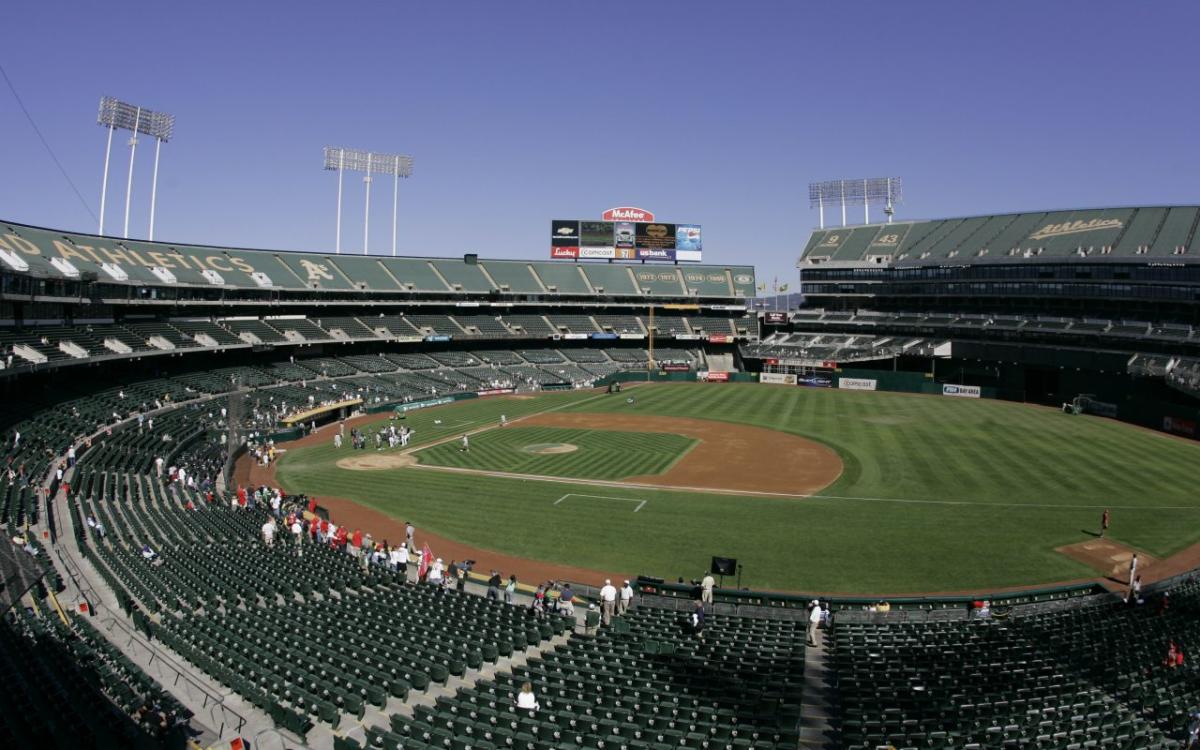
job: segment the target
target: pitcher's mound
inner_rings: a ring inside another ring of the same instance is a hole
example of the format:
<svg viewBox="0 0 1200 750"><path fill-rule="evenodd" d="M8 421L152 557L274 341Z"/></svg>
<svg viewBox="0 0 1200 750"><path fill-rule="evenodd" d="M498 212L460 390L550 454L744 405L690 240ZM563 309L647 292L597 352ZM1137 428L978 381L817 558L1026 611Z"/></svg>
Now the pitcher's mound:
<svg viewBox="0 0 1200 750"><path fill-rule="evenodd" d="M349 457L338 460L336 465L341 468L352 470L376 470L402 468L416 464L417 462L414 456L407 454L369 454Z"/></svg>
<svg viewBox="0 0 1200 750"><path fill-rule="evenodd" d="M574 452L578 450L578 446L572 444L560 443L544 443L540 444L533 444L525 446L521 449L525 452L542 455L562 454Z"/></svg>

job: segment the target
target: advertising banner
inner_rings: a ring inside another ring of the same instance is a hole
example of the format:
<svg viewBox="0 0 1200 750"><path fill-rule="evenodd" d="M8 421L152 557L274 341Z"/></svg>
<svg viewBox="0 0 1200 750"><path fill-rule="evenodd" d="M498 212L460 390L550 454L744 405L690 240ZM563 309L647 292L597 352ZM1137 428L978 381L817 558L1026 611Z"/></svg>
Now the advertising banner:
<svg viewBox="0 0 1200 750"><path fill-rule="evenodd" d="M619 335L619 339L624 340L642 340L646 339L644 334L624 333Z"/></svg>
<svg viewBox="0 0 1200 750"><path fill-rule="evenodd" d="M676 260L676 251L670 249L642 248L638 247L636 251L637 260L649 260L672 261Z"/></svg>
<svg viewBox="0 0 1200 750"><path fill-rule="evenodd" d="M490 389L478 391L476 395L483 397L501 395L509 394L513 393L515 389L509 388L502 388L498 389Z"/></svg>
<svg viewBox="0 0 1200 750"><path fill-rule="evenodd" d="M604 211L601 218L606 221L650 222L655 221L655 215L651 212L635 207L617 207Z"/></svg>
<svg viewBox="0 0 1200 750"><path fill-rule="evenodd" d="M947 396L973 398L981 398L981 390L978 386L973 386L953 384L943 384L942 389L942 395Z"/></svg>
<svg viewBox="0 0 1200 750"><path fill-rule="evenodd" d="M676 225L660 223L640 223L635 225L635 241L637 249L675 250L676 232Z"/></svg>
<svg viewBox="0 0 1200 750"><path fill-rule="evenodd" d="M413 336L406 335L402 336L398 336L394 337L394 341L401 343L415 343L424 341L424 337L420 336Z"/></svg>
<svg viewBox="0 0 1200 750"><path fill-rule="evenodd" d="M768 325L786 325L788 322L788 315L784 312L766 312L764 315L764 323Z"/></svg>
<svg viewBox="0 0 1200 750"><path fill-rule="evenodd" d="M840 377L838 380L838 389L861 390L872 391L876 390L877 385L877 381L874 379Z"/></svg>
<svg viewBox="0 0 1200 750"><path fill-rule="evenodd" d="M576 247L580 245L580 222L577 220L552 220L552 246L571 246Z"/></svg>
<svg viewBox="0 0 1200 750"><path fill-rule="evenodd" d="M551 258L562 259L577 259L579 256L579 247L551 247Z"/></svg>
<svg viewBox="0 0 1200 750"><path fill-rule="evenodd" d="M701 340L702 338L699 334L685 334L677 333L674 337L678 340Z"/></svg>
<svg viewBox="0 0 1200 750"><path fill-rule="evenodd" d="M726 372L721 372L705 371L697 375L707 382L729 382L730 373Z"/></svg>
<svg viewBox="0 0 1200 750"><path fill-rule="evenodd" d="M1169 432L1194 437L1196 434L1196 425L1195 421L1187 419L1169 416L1163 417L1163 430Z"/></svg>
<svg viewBox="0 0 1200 750"><path fill-rule="evenodd" d="M563 335L563 339L570 340L584 340L589 338L589 334L583 333L567 333Z"/></svg>
<svg viewBox="0 0 1200 750"><path fill-rule="evenodd" d="M628 222L616 222L614 225L614 245L617 250L627 250L632 251L636 245L636 239L635 224ZM627 257L633 257L632 253Z"/></svg>
<svg viewBox="0 0 1200 750"><path fill-rule="evenodd" d="M411 403L399 404L395 407L398 411L404 412L451 403L453 403L455 399L443 397L436 399Z"/></svg>
<svg viewBox="0 0 1200 750"><path fill-rule="evenodd" d="M827 388L832 386L832 380L830 377L818 375L811 375L809 376L802 376L798 378L798 385L809 387L822 387Z"/></svg>
<svg viewBox="0 0 1200 750"><path fill-rule="evenodd" d="M614 259L617 255L613 246L602 247L596 246L580 246L578 253L578 257L582 259Z"/></svg>
<svg viewBox="0 0 1200 750"><path fill-rule="evenodd" d="M424 337L424 341L429 342L447 342L451 340L451 336L447 335L431 335Z"/></svg>
<svg viewBox="0 0 1200 750"><path fill-rule="evenodd" d="M701 226L692 224L680 224L676 226L676 241L675 246L677 250L686 251L694 251L698 252L702 250Z"/></svg>
<svg viewBox="0 0 1200 750"><path fill-rule="evenodd" d="M690 365L679 363L664 363L659 367L663 371L669 372L682 371L686 372L691 369Z"/></svg>
<svg viewBox="0 0 1200 750"><path fill-rule="evenodd" d="M721 334L713 334L708 336L708 343L731 343L732 339L731 335Z"/></svg>
<svg viewBox="0 0 1200 750"><path fill-rule="evenodd" d="M773 373L760 373L760 383L769 384L776 384L789 385L793 386L797 384L797 377L795 374Z"/></svg>
<svg viewBox="0 0 1200 750"><path fill-rule="evenodd" d="M679 261L696 262L700 262L702 259L702 251L682 250L675 250L675 260Z"/></svg>
<svg viewBox="0 0 1200 750"><path fill-rule="evenodd" d="M607 340L614 340L618 339L618 335L614 333L594 333L590 335L592 339Z"/></svg>

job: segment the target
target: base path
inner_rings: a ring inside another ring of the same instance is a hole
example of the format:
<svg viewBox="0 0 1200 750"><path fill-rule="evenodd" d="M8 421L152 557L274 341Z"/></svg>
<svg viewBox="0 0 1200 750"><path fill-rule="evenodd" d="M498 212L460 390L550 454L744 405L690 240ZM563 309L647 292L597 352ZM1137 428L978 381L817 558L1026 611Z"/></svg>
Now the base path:
<svg viewBox="0 0 1200 750"><path fill-rule="evenodd" d="M700 488L716 491L801 495L812 494L833 483L841 474L843 466L840 456L827 446L795 435L763 428L700 419L630 414L608 414L549 412L522 419L521 425L630 432L673 433L701 441L661 474L629 477L624 481L637 485L652 485L677 488Z"/></svg>

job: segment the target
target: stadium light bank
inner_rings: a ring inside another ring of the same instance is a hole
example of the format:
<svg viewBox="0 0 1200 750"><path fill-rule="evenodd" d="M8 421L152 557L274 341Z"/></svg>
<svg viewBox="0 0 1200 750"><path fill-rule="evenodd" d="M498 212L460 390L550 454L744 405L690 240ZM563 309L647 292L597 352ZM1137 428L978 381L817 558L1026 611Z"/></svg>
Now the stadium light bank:
<svg viewBox="0 0 1200 750"><path fill-rule="evenodd" d="M132 134L128 142L131 149L124 216L123 237L128 238L130 206L134 165L139 132L156 139L156 145L151 198L149 233L149 240L154 240L154 233L157 180L161 145L172 137L175 119L173 115L153 111L118 100L113 97L103 96L100 101L97 123L108 128L100 206L98 233L103 236L108 176L113 132L118 129L129 130Z"/></svg>
<svg viewBox="0 0 1200 750"><path fill-rule="evenodd" d="M903 201L902 179L897 177L846 179L809 183L810 207L818 207L820 228L825 228L824 210L827 203L840 204L842 227L847 226L846 205L864 205L864 223L869 224L869 207L872 203L883 204L888 223L891 223L894 212L894 204Z"/></svg>
<svg viewBox="0 0 1200 750"><path fill-rule="evenodd" d="M366 191L364 226L363 255L368 254L369 240L370 191L373 174L391 174L394 180L392 230L392 257L396 256L397 251L396 238L397 229L398 183L400 177L408 178L412 175L413 160L411 156L396 154L384 154L344 148L327 146L324 150L324 169L338 171L337 213L335 251L340 254L342 194L342 175L345 170L365 173L364 180Z"/></svg>

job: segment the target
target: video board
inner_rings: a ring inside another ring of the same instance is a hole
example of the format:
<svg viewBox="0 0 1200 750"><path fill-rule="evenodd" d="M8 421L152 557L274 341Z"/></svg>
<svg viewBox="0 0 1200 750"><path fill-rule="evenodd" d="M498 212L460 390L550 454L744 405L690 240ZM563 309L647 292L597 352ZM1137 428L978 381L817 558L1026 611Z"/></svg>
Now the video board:
<svg viewBox="0 0 1200 750"><path fill-rule="evenodd" d="M576 220L552 220L551 258L564 259L585 259L701 262L702 258L702 237L700 225L650 222Z"/></svg>

